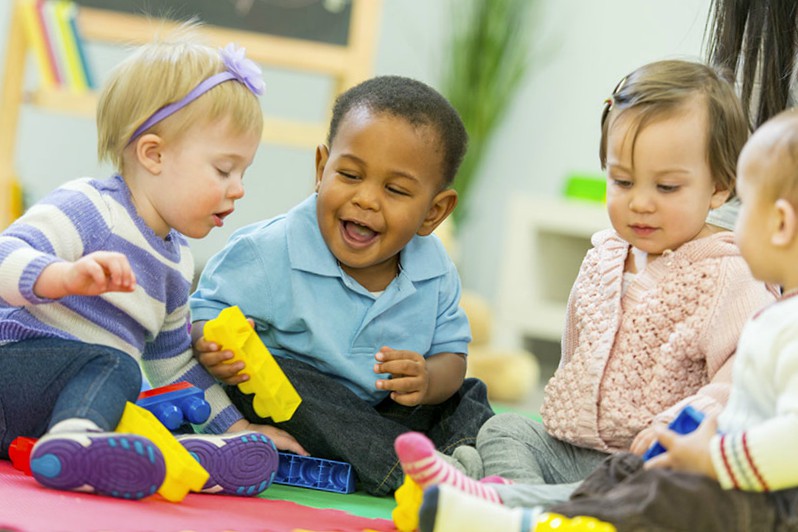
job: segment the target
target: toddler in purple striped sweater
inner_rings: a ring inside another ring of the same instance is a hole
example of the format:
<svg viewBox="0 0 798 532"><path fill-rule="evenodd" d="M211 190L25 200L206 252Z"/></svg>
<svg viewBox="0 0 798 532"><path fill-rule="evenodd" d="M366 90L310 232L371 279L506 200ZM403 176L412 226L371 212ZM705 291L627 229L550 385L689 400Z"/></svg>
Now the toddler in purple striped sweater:
<svg viewBox="0 0 798 532"><path fill-rule="evenodd" d="M188 297L195 265L185 237L201 238L222 224L244 193L242 180L256 153L263 125L259 96L264 89L260 69L232 44L220 51L198 43L195 25L188 23L166 40L144 45L114 69L100 97L97 116L99 156L112 162L118 172L104 181L86 178L66 183L37 203L0 235L0 457L7 458L10 442L19 436L40 438L30 457L34 477L45 486L136 499L155 493L164 479L165 466L161 451L143 436L114 433L127 401L135 402L142 384L142 370L154 387L186 380L203 390L212 410L208 420L194 429L223 436L188 435L180 440L211 473L205 491L254 495L270 485L278 447L304 454L302 447L283 430L247 423L210 374L193 359L188 329ZM263 468L244 467L249 459L264 463Z"/></svg>

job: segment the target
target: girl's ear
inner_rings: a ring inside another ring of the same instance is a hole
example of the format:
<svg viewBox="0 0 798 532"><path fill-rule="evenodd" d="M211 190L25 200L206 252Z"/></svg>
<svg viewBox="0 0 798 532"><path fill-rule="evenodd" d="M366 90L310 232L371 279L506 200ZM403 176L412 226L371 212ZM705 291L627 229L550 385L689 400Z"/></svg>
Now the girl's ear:
<svg viewBox="0 0 798 532"><path fill-rule="evenodd" d="M729 198L731 194L731 189L727 189L723 190L716 187L715 191L711 197L710 206L711 209L716 209L723 205Z"/></svg>
<svg viewBox="0 0 798 532"><path fill-rule="evenodd" d="M147 171L154 175L159 175L162 170L162 162L161 158L164 142L160 136L155 134L150 133L141 136L135 142L135 149L136 159L140 165L144 167Z"/></svg>
<svg viewBox="0 0 798 532"><path fill-rule="evenodd" d="M425 219L417 232L419 236L426 236L432 233L451 213L457 204L458 200L457 192L453 189L445 189L437 194L433 199Z"/></svg>
<svg viewBox="0 0 798 532"><path fill-rule="evenodd" d="M316 147L315 165L316 169L315 186L315 191L318 192L323 174L325 166L328 160L329 156L329 148L325 145L321 144Z"/></svg>
<svg viewBox="0 0 798 532"><path fill-rule="evenodd" d="M775 214L776 218L775 229L771 236L771 244L782 247L788 245L796 238L796 231L798 231L798 220L795 209L791 203L784 198L780 198L775 203Z"/></svg>

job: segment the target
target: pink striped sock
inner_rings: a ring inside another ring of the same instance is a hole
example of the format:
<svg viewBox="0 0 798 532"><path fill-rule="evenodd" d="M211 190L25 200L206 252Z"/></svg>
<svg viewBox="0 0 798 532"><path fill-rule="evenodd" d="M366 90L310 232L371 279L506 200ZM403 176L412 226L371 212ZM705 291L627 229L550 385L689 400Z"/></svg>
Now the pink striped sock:
<svg viewBox="0 0 798 532"><path fill-rule="evenodd" d="M429 486L441 484L445 484L456 488L466 493L492 502L501 503L501 499L497 491L490 485L481 483L468 477L436 455L434 444L423 434L416 432L409 432L399 436L395 442L395 448L405 474L409 475L423 490Z"/></svg>
<svg viewBox="0 0 798 532"><path fill-rule="evenodd" d="M512 480L500 476L494 475L490 475L479 480L480 483L487 484L494 484L507 485L514 484Z"/></svg>

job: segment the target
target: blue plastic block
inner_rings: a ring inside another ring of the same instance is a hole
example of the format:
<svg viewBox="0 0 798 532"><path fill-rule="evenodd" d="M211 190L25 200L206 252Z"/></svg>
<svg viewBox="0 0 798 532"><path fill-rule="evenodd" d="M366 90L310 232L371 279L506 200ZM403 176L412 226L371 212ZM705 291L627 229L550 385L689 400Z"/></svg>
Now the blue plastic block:
<svg viewBox="0 0 798 532"><path fill-rule="evenodd" d="M344 462L304 456L288 453L280 452L278 470L273 481L274 483L346 494L354 492L356 480L350 464Z"/></svg>
<svg viewBox="0 0 798 532"><path fill-rule="evenodd" d="M141 393L136 403L139 406L149 411L168 429L174 431L186 422L197 424L205 422L210 414L210 405L204 398L204 392L198 388L186 382L181 382L175 384L149 390Z"/></svg>
<svg viewBox="0 0 798 532"><path fill-rule="evenodd" d="M672 430L680 434L686 434L695 430L700 424L704 418L704 414L689 405L684 407L678 416L667 426ZM666 450L659 442L655 442L642 457L646 461L666 451Z"/></svg>

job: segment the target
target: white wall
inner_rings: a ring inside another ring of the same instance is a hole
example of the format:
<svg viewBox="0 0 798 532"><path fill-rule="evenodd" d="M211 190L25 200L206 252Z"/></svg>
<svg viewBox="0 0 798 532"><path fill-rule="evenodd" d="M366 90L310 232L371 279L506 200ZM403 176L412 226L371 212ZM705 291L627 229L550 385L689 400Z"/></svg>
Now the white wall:
<svg viewBox="0 0 798 532"><path fill-rule="evenodd" d="M703 34L709 5L709 0L547 0L542 19L538 22L540 47L548 51L527 81L494 144L474 195L479 198L463 230L461 271L466 284L494 300L498 285L496 275L498 268L493 260L501 251L505 205L513 194L560 195L566 174L581 171L601 173L598 157L600 115L604 101L622 76L644 63L665 58L701 59Z"/></svg>
<svg viewBox="0 0 798 532"><path fill-rule="evenodd" d="M497 264L505 231L505 205L513 194L560 195L565 176L574 171L598 173L598 123L603 101L621 76L645 62L666 58L699 59L703 49L703 35L710 0L544 0L535 24L538 55L533 60L533 68L494 143L474 192L476 201L469 206L470 215L460 229L460 267L464 285L495 301ZM21 116L16 167L32 201L62 182L84 174L103 178L111 169L96 163L96 138L93 120L53 115L27 106ZM375 74L406 74L436 86L449 13L447 0L383 0L383 11ZM193 246L199 264L220 248L233 229L286 210L312 190L313 151L263 146L246 178L247 194L226 226ZM296 116L323 108L326 80L291 75L284 72L268 72L264 109L281 115ZM89 53L100 78L124 52L107 46L89 45ZM12 0L0 0L0 65L3 69L6 41Z"/></svg>

